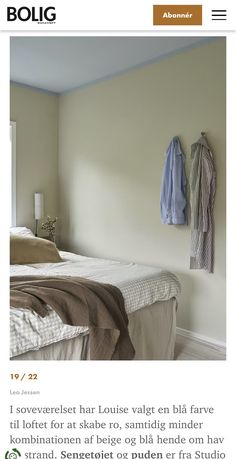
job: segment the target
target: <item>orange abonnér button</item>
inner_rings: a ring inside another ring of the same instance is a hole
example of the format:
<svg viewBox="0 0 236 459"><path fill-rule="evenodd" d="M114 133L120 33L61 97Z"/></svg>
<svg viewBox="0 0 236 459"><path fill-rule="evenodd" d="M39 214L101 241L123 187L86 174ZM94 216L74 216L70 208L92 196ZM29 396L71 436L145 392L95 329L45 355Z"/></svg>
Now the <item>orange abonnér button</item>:
<svg viewBox="0 0 236 459"><path fill-rule="evenodd" d="M177 25L186 25L184 26L193 25L202 25L202 5L153 5L153 25L163 25L168 26Z"/></svg>

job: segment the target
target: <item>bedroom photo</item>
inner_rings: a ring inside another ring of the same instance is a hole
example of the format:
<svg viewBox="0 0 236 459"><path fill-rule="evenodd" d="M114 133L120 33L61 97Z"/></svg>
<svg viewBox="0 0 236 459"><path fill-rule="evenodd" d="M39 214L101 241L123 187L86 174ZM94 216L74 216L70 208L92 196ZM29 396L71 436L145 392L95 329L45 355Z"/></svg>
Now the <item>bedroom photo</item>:
<svg viewBox="0 0 236 459"><path fill-rule="evenodd" d="M11 154L10 304L10 360L226 360L226 37L111 36L89 37L71 36L15 36L10 38L10 132Z"/></svg>

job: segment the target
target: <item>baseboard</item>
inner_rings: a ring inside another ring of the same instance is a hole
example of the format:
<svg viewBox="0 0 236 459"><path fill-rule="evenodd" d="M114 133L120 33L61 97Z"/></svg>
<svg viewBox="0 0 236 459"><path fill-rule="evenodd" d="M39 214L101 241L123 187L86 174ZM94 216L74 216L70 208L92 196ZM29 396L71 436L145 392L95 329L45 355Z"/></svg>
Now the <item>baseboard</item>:
<svg viewBox="0 0 236 459"><path fill-rule="evenodd" d="M177 327L176 330L177 334L201 343L215 348L216 349L220 352L225 352L226 348L226 343L221 341L216 340L196 333L179 327Z"/></svg>

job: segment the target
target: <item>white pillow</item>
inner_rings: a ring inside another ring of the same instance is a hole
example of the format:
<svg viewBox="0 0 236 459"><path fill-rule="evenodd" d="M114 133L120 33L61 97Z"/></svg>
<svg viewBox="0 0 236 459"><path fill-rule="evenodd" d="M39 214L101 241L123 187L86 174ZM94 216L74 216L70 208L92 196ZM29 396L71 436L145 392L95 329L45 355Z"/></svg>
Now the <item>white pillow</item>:
<svg viewBox="0 0 236 459"><path fill-rule="evenodd" d="M24 237L24 236L29 237L35 237L33 233L29 228L25 227L11 227L10 230L10 234L14 235L18 235Z"/></svg>

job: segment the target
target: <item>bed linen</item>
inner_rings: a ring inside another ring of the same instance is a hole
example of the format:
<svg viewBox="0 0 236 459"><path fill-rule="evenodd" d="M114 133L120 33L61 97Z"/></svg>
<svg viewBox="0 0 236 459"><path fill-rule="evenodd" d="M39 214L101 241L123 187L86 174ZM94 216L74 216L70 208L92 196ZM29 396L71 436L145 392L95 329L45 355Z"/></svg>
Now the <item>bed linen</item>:
<svg viewBox="0 0 236 459"><path fill-rule="evenodd" d="M10 307L21 308L32 311L44 319L48 313L48 305L52 308L60 318L64 324L75 326L85 326L89 328L89 334L90 360L133 360L135 352L128 331L128 318L125 309L123 296L118 288L110 284L102 283L79 277L57 276L12 276L10 282Z"/></svg>
<svg viewBox="0 0 236 459"><path fill-rule="evenodd" d="M145 266L132 263L128 263L116 261L85 257L67 252L60 252L63 261L55 264L53 263L26 265L15 265L11 266L11 275L16 276L29 275L52 276L79 276L100 282L109 283L119 288L123 294L126 311L129 315L147 306L155 303L177 298L180 292L180 285L178 280L174 274L156 267ZM11 340L11 348L10 357L15 357L30 351L46 347L54 343L89 334L87 327L72 327L63 323L53 310L49 315L42 319L31 311L11 308L10 332Z"/></svg>
<svg viewBox="0 0 236 459"><path fill-rule="evenodd" d="M177 303L174 298L169 300L154 303L153 305L147 306L128 315L129 323L129 332L131 340L135 348L135 356L134 360L173 360L174 356L176 333L176 317ZM14 360L89 360L89 334L84 334L73 338L56 342L37 350L33 350L11 358Z"/></svg>

